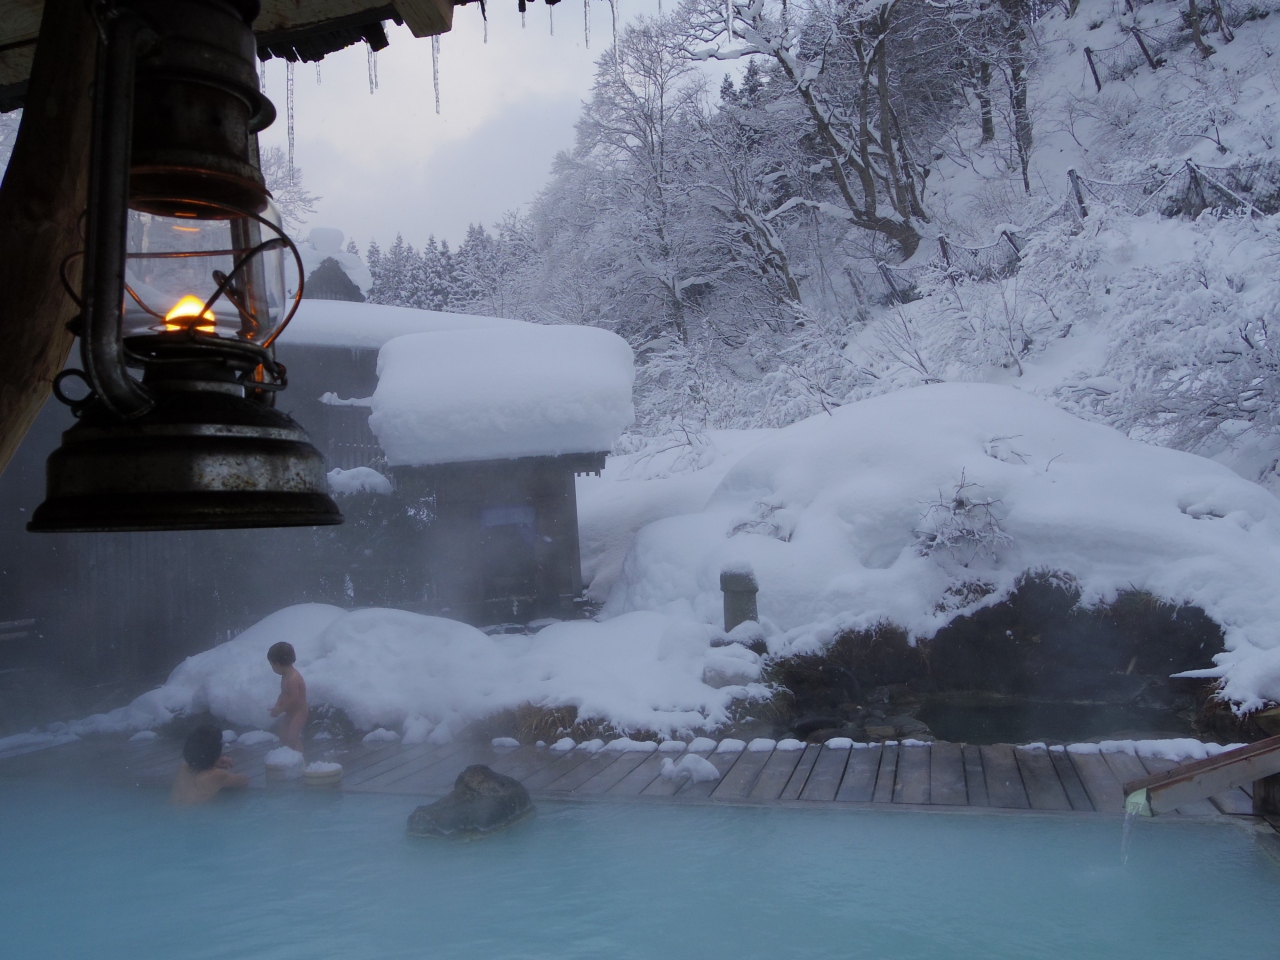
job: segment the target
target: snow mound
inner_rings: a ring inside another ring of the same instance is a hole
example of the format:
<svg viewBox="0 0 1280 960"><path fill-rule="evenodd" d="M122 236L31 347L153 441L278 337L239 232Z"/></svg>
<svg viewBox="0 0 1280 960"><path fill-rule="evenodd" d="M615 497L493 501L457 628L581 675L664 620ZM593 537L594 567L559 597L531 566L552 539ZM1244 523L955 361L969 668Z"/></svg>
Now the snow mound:
<svg viewBox="0 0 1280 960"><path fill-rule="evenodd" d="M290 778L301 777L304 764L304 758L302 753L286 746L282 746L272 750L266 754L264 761L265 765L269 770Z"/></svg>
<svg viewBox="0 0 1280 960"><path fill-rule="evenodd" d="M750 562L760 585L759 606L771 653L816 651L843 629L866 629L882 621L897 623L915 637L930 637L956 615L1005 598L1027 570L1059 571L1076 578L1085 603L1103 602L1128 589L1145 590L1168 601L1196 604L1224 628L1227 652L1217 658L1228 696L1248 707L1280 698L1280 653L1260 653L1280 648L1280 500L1209 459L1131 440L1112 428L1079 419L1019 390L990 384L952 383L919 387L860 401L788 426L737 461L701 512L657 521L639 531L603 613L608 617L647 609L714 624L721 616L720 572L727 564ZM976 603L958 599L975 582L990 591ZM958 497L972 509L954 510Z"/></svg>
<svg viewBox="0 0 1280 960"><path fill-rule="evenodd" d="M509 737L497 737L492 739L491 746L496 749L514 749L519 747L520 743L517 739Z"/></svg>
<svg viewBox="0 0 1280 960"><path fill-rule="evenodd" d="M802 750L805 748L805 742L792 738L787 738L778 742L776 749L783 752Z"/></svg>
<svg viewBox="0 0 1280 960"><path fill-rule="evenodd" d="M514 328L457 330L400 337L385 344L378 357L378 386L372 398L370 423L391 465L419 465L606 451L634 418L631 393L635 373L631 349L623 339L608 331L593 327L522 324Z"/></svg>
<svg viewBox="0 0 1280 960"><path fill-rule="evenodd" d="M1180 762L1206 759L1243 746L1243 744L1222 745L1202 742L1191 738L1178 738L1161 740L1107 740L1096 743L1079 743L1067 745L1065 751L1079 754L1124 753L1131 755ZM1060 750L1065 748L1058 747L1049 749Z"/></svg>
<svg viewBox="0 0 1280 960"><path fill-rule="evenodd" d="M658 744L658 751L666 753L676 753L683 752L687 746L683 741L677 740L668 740Z"/></svg>
<svg viewBox="0 0 1280 960"><path fill-rule="evenodd" d="M561 738L551 745L550 749L557 752L567 752L573 750L577 745L573 738L565 736Z"/></svg>
<svg viewBox="0 0 1280 960"><path fill-rule="evenodd" d="M368 743L383 742L395 742L399 740L399 735L395 732L391 730L380 727L369 732L362 738L362 742Z"/></svg>
<svg viewBox="0 0 1280 960"><path fill-rule="evenodd" d="M132 735L129 739L130 742L148 742L158 739L158 734L152 730L143 730Z"/></svg>
<svg viewBox="0 0 1280 960"><path fill-rule="evenodd" d="M327 478L331 492L337 495L346 495L362 493L391 494L393 490L390 480L378 471L368 467L357 467L349 469L335 468L328 473Z"/></svg>
<svg viewBox="0 0 1280 960"><path fill-rule="evenodd" d="M854 742L851 738L839 737L829 739L825 741L825 748L833 750L847 750L852 749Z"/></svg>
<svg viewBox="0 0 1280 960"><path fill-rule="evenodd" d="M688 778L695 782L707 782L720 779L720 772L710 761L699 755L690 753L685 755L677 761L670 758L663 758L661 770L661 776L668 779L679 779Z"/></svg>
<svg viewBox="0 0 1280 960"><path fill-rule="evenodd" d="M315 761L306 765L304 772L308 774L331 774L342 771L342 765L335 762L319 761Z"/></svg>
<svg viewBox="0 0 1280 960"><path fill-rule="evenodd" d="M527 703L551 707L576 706L580 719L607 721L619 730L649 730L672 738L727 723L734 698L768 696L764 685L712 688L701 681L703 673L731 656L724 648L711 647L715 629L646 611L603 622L577 621L549 625L535 636L491 636L458 621L378 608L348 612L327 605L303 604L276 612L230 641L187 659L174 670L165 684L120 709L71 724L68 732L120 732L156 727L180 712L192 714L206 710L235 725L265 726L280 683L264 661L267 648L278 639L292 643L313 704L325 703L343 709L359 729L378 728L365 739L395 740L394 728L431 725L430 743L446 743L471 722ZM604 741L592 741L577 748L600 749ZM252 733L240 737L242 743L258 741Z"/></svg>

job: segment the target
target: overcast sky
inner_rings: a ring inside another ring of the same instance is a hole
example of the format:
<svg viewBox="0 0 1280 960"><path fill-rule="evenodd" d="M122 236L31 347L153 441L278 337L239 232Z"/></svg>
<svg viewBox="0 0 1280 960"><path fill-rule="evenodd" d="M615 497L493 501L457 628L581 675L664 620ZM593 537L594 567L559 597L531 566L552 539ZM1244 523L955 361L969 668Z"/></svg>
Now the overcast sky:
<svg viewBox="0 0 1280 960"><path fill-rule="evenodd" d="M547 6L530 4L525 30L513 5L489 5L489 41L485 45L478 3L456 8L453 31L440 38L440 116L434 112L430 39L415 39L407 29L387 23L390 46L377 55L379 89L370 96L366 47L362 43L324 58L319 85L314 64L295 66L295 164L303 171L305 187L323 198L306 226L333 226L355 238L363 252L371 238L386 246L398 232L418 247L432 234L457 245L471 221L491 226L506 211L527 203L546 181L554 154L570 146L581 102L589 96L595 60L611 41L610 9L605 2L592 3L591 46L584 46L582 5L571 0L554 7L555 35L549 35ZM287 145L286 68L283 60L268 60L266 92L279 110L279 120L260 137L263 145ZM657 0L622 0L621 17L657 12Z"/></svg>

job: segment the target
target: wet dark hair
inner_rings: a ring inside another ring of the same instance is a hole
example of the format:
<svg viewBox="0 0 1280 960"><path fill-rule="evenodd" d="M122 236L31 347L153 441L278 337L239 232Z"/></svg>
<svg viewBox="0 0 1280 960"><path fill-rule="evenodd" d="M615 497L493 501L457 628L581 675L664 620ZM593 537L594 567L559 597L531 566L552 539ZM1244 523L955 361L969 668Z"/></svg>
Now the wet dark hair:
<svg viewBox="0 0 1280 960"><path fill-rule="evenodd" d="M182 754L185 761L192 769L198 772L213 768L222 754L223 745L221 731L214 726L204 725L193 730L186 739Z"/></svg>
<svg viewBox="0 0 1280 960"><path fill-rule="evenodd" d="M267 658L270 663L286 666L292 665L296 660L296 654L291 644L283 640L272 645L267 652Z"/></svg>

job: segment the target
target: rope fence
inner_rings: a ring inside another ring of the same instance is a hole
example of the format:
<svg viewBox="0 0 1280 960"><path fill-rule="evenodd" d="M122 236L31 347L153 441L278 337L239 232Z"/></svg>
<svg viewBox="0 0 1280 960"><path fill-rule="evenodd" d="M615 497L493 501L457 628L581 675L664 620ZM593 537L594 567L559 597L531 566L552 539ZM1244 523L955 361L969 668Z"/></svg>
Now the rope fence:
<svg viewBox="0 0 1280 960"><path fill-rule="evenodd" d="M1196 17L1192 18L1191 7L1160 23L1140 27L1135 24L1124 28L1127 32L1126 38L1118 44L1102 49L1084 48L1084 57L1099 92L1106 81L1122 78L1145 64L1154 70L1165 64L1162 54L1196 42L1192 25L1198 22L1202 45L1209 34L1217 33L1225 43L1233 40L1233 29L1248 21L1266 16L1280 8L1276 0L1204 0L1196 6Z"/></svg>
<svg viewBox="0 0 1280 960"><path fill-rule="evenodd" d="M1207 211L1280 214L1280 161L1259 160L1226 167L1201 166L1189 161L1170 171L1155 171L1145 178L1122 182L1095 181L1068 170L1071 193L1040 220L1016 230L1003 230L996 242L980 247L968 246L942 236L937 238L937 254L923 264L907 268L881 263L877 265L884 287L884 301L904 304L920 297L918 286L925 273L941 269L952 280L963 277L976 280L1004 279L1016 274L1021 264L1021 254L1032 237L1048 229L1066 229L1076 233L1091 211L1103 208L1116 209L1137 217L1154 211L1163 217L1195 218Z"/></svg>

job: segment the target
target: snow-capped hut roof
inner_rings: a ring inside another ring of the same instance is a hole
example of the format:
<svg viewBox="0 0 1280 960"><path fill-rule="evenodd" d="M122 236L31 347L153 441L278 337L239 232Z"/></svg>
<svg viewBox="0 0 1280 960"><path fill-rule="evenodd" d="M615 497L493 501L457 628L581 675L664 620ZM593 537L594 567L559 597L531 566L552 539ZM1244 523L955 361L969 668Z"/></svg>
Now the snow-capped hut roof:
<svg viewBox="0 0 1280 960"><path fill-rule="evenodd" d="M391 466L425 466L607 451L633 419L632 392L634 369L631 348L620 336L598 328L501 321L497 324L401 336L387 342L378 356L378 386L372 397L370 424Z"/></svg>

